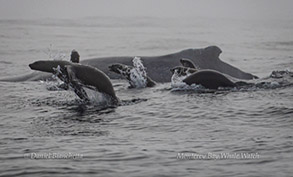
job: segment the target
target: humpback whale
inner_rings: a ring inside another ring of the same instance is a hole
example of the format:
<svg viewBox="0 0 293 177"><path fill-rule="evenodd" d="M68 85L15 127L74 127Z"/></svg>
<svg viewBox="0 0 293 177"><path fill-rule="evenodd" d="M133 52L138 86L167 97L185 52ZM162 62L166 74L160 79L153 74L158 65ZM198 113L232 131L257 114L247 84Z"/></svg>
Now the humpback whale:
<svg viewBox="0 0 293 177"><path fill-rule="evenodd" d="M178 60L182 58L187 58L191 60L194 64L202 69L211 69L231 76L235 78L249 80L257 77L249 73L243 71L227 63L222 61L218 56L223 52L219 47L215 46L210 46L205 48L199 49L189 49L183 50L179 52L174 53L160 56L144 56L140 57L144 64L147 69L148 75L150 78L156 82L170 82L172 74L169 69L178 65ZM112 79L122 78L123 77L119 74L114 73L108 70L108 65L115 63L119 63L127 65L131 65L134 56L130 56L126 57L106 57L83 60L79 63L86 65L89 65L99 69L107 75ZM43 79L45 78L49 78L49 75L36 73L14 78L6 79L2 79L2 81L23 81L30 80L30 81Z"/></svg>

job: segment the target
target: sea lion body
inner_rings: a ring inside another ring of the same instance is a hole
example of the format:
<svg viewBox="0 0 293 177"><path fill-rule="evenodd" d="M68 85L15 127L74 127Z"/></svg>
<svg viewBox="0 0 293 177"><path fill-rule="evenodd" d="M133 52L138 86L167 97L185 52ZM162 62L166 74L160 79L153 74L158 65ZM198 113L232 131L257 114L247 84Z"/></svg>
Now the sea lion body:
<svg viewBox="0 0 293 177"><path fill-rule="evenodd" d="M226 76L219 72L214 70L201 70L197 72L196 72L193 74L184 79L183 82L184 82L189 85L195 84L199 84L203 86L208 89L217 89L220 87L233 87L237 86L237 85L226 77Z"/></svg>
<svg viewBox="0 0 293 177"><path fill-rule="evenodd" d="M117 99L116 95L111 82L108 76L107 76L102 72L96 68L90 67L92 66L78 65L68 65L67 64L66 69L69 74L69 81L76 80L77 80L81 83L86 86L93 87L98 91L109 95L114 98Z"/></svg>

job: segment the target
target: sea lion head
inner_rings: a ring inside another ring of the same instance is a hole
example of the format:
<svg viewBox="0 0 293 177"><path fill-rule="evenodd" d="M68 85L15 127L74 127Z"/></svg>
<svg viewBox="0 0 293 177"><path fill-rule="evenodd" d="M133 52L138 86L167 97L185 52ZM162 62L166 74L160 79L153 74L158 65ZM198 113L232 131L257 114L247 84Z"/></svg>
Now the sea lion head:
<svg viewBox="0 0 293 177"><path fill-rule="evenodd" d="M46 72L52 73L55 74L57 70L60 70L62 73L64 70L64 66L67 65L72 65L74 64L68 61L58 60L38 60L40 61L36 61L33 63L29 64L29 67L33 70L41 71Z"/></svg>
<svg viewBox="0 0 293 177"><path fill-rule="evenodd" d="M182 66L190 68L196 68L195 64L189 59L185 58L181 58L180 61L180 62L182 65Z"/></svg>
<svg viewBox="0 0 293 177"><path fill-rule="evenodd" d="M173 75L175 72L180 76L185 76L191 74L195 72L196 72L198 71L194 68L190 68L182 66L177 66L169 70L172 72Z"/></svg>
<svg viewBox="0 0 293 177"><path fill-rule="evenodd" d="M118 63L114 63L116 64L112 64L108 66L109 70L115 73L120 74L125 77L128 78L130 77L130 72L133 67L126 65Z"/></svg>
<svg viewBox="0 0 293 177"><path fill-rule="evenodd" d="M75 50L72 50L71 55L70 61L74 63L79 63L80 57L79 53Z"/></svg>
<svg viewBox="0 0 293 177"><path fill-rule="evenodd" d="M29 67L33 70L48 72L52 72L50 73L54 72L53 69L53 67L49 64L51 63L45 60L39 60L41 61L37 61L33 63L29 64Z"/></svg>

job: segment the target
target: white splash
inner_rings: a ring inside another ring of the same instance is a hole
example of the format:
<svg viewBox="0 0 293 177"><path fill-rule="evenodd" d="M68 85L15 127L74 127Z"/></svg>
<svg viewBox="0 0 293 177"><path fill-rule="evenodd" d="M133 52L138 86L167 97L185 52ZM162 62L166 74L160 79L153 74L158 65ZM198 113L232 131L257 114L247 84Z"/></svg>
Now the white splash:
<svg viewBox="0 0 293 177"><path fill-rule="evenodd" d="M53 46L51 43L50 45L44 53L47 54L50 59L57 60L63 60L66 56L65 54L59 51L55 50L53 52Z"/></svg>
<svg viewBox="0 0 293 177"><path fill-rule="evenodd" d="M291 69L285 69L287 70L282 70L278 71L280 70L272 71L272 72L270 76L270 78L276 78L276 79L288 77L293 77L293 72L291 71L289 70Z"/></svg>
<svg viewBox="0 0 293 177"><path fill-rule="evenodd" d="M132 59L133 65L134 66L130 71L130 81L132 86L136 88L142 88L146 87L147 83L147 76L146 69L143 65L141 60L140 57L134 57L133 61Z"/></svg>
<svg viewBox="0 0 293 177"><path fill-rule="evenodd" d="M62 81L58 82L60 81L55 82L57 81L39 81L43 84L45 84L46 89L50 91L57 91L64 90L60 88L59 85L62 84Z"/></svg>
<svg viewBox="0 0 293 177"><path fill-rule="evenodd" d="M63 74L59 65L55 68L52 69L56 72L52 75L53 80L55 80L55 82L49 81L41 82L43 83L47 84L46 85L47 90L54 91L64 90L64 88L67 88L66 84L56 75L63 75ZM60 52L57 52L52 50L53 46L51 43L46 52L45 53L47 54L50 59L55 60L62 60L64 59L66 55Z"/></svg>
<svg viewBox="0 0 293 177"><path fill-rule="evenodd" d="M185 74L184 76L179 74L177 68L174 72L174 73L171 78L171 83L172 91L190 90L199 90L206 89L203 86L195 84L189 85L183 82L183 80L192 74L194 73L187 72L186 76Z"/></svg>
<svg viewBox="0 0 293 177"><path fill-rule="evenodd" d="M52 91L59 91L66 90L68 89L68 85L63 82L58 76L58 75L62 75L63 77L63 74L59 65L55 68L52 69L56 72L52 75L52 80L41 81L41 83L45 84L47 90Z"/></svg>
<svg viewBox="0 0 293 177"><path fill-rule="evenodd" d="M98 105L104 105L102 106L108 105L112 105L112 98L108 95L104 94L93 89L88 88L84 87L83 88L86 92L89 99L91 103L91 104Z"/></svg>
<svg viewBox="0 0 293 177"><path fill-rule="evenodd" d="M185 78L192 74L193 73L186 72L188 73L184 76L179 74L177 68L174 72L174 73L171 78L171 87L174 88L186 88L188 85L182 81L185 79Z"/></svg>
<svg viewBox="0 0 293 177"><path fill-rule="evenodd" d="M187 77L185 76L179 76L178 72L177 71L176 69L175 71L171 78L171 87L174 88L178 88L185 87L187 84L182 81Z"/></svg>

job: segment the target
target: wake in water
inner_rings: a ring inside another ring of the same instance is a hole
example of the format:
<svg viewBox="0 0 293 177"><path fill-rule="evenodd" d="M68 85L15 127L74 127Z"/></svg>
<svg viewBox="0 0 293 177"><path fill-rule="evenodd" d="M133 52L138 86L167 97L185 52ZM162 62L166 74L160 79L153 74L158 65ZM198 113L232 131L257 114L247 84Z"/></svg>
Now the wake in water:
<svg viewBox="0 0 293 177"><path fill-rule="evenodd" d="M278 71L278 70L276 71L272 71L272 72L269 77L260 79L255 81L253 87L254 88L258 88L263 89L261 88L268 89L274 89L279 88L288 87L293 85L293 72L292 72L288 70L284 70Z"/></svg>
<svg viewBox="0 0 293 177"><path fill-rule="evenodd" d="M278 71L273 71L270 76L272 78L282 78L289 77L293 77L293 72L292 72L288 70L280 71L276 70Z"/></svg>

